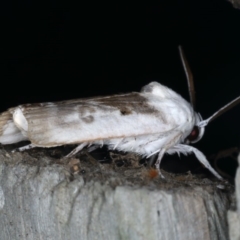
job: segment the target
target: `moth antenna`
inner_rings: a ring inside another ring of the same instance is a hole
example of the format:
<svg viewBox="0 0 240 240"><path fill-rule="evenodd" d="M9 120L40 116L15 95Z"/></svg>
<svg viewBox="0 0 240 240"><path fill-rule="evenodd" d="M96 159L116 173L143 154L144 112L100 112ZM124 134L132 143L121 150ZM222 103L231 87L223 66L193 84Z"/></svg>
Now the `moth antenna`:
<svg viewBox="0 0 240 240"><path fill-rule="evenodd" d="M234 107L238 104L240 103L240 96L236 98L221 108L211 116L207 119L202 121L198 124L199 127L203 127L207 125L208 125L208 123L221 115L227 111Z"/></svg>
<svg viewBox="0 0 240 240"><path fill-rule="evenodd" d="M191 71L190 67L185 56L184 52L182 48L182 46L178 46L179 51L181 60L184 70L187 80L189 93L190 97L190 101L193 108L195 109L196 105L195 95L195 91L194 84L193 75Z"/></svg>

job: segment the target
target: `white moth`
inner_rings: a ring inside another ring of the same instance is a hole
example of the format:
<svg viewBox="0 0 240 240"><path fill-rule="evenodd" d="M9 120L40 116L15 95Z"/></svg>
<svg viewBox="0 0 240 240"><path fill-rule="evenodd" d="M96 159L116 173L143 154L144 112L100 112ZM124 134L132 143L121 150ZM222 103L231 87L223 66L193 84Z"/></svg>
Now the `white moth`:
<svg viewBox="0 0 240 240"><path fill-rule="evenodd" d="M240 96L222 108L206 120L202 120L201 115L195 112L192 105L182 98L179 94L157 82L152 82L142 88L141 92L136 92L125 94L102 97L97 97L85 99L79 99L52 103L26 104L11 108L4 112L0 116L0 144L11 144L26 140L30 140L31 144L18 149L21 151L35 147L43 147L47 148L69 144L78 144L78 147L65 157L71 157L88 145L90 151L103 145L107 145L109 149L113 149L128 152L134 152L144 157L149 157L158 153L156 168L160 171L160 163L165 153L171 154L178 153L188 154L194 153L199 161L218 178L222 178L211 166L202 152L187 144L196 142L200 140L204 133L204 127L212 120L233 106L240 102ZM188 80L191 99L191 103L194 104L193 83L191 73L184 57L181 48L180 53Z"/></svg>

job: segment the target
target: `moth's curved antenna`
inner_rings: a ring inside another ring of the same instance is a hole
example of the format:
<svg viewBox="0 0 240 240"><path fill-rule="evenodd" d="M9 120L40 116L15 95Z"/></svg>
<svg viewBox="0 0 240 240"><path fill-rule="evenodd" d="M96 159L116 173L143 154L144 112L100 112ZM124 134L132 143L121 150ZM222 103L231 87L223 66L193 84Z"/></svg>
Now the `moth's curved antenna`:
<svg viewBox="0 0 240 240"><path fill-rule="evenodd" d="M195 97L195 93L193 77L192 73L186 58L182 48L181 46L178 46L179 51L182 63L184 69L188 84L189 93L190 97L190 101L193 108L195 109L196 105Z"/></svg>
<svg viewBox="0 0 240 240"><path fill-rule="evenodd" d="M207 119L202 121L198 124L199 127L203 127L207 125L208 125L208 123L221 115L235 106L240 103L240 96L236 98L221 108L217 111L211 116Z"/></svg>

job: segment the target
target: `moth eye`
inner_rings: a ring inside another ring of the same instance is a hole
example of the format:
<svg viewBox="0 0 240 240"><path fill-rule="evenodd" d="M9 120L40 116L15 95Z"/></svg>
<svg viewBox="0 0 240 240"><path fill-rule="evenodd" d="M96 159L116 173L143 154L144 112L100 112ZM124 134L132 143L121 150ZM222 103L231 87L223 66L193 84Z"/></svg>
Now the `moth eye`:
<svg viewBox="0 0 240 240"><path fill-rule="evenodd" d="M194 142L198 139L199 135L199 127L195 126L194 127L192 130L190 134L187 138L187 140L191 141L189 142Z"/></svg>
<svg viewBox="0 0 240 240"><path fill-rule="evenodd" d="M184 142L187 144L191 143L195 143L199 141L203 136L205 129L204 127L200 127L195 125L192 130L188 137L186 138Z"/></svg>

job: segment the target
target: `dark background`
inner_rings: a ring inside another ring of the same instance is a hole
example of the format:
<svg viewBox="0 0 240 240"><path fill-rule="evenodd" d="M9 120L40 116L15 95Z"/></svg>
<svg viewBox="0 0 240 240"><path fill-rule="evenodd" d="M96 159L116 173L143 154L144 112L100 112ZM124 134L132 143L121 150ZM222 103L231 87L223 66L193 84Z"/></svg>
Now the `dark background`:
<svg viewBox="0 0 240 240"><path fill-rule="evenodd" d="M183 70L178 53L177 46L182 45L194 75L197 101L197 110L205 118L236 97L240 95L240 10L234 9L230 3L222 0L186 1L161 1L156 5L143 5L139 4L127 5L118 3L106 4L72 5L51 0L47 3L32 1L1 1L0 5L1 23L1 93L0 110L2 111L9 107L24 103L51 101L137 91L143 86L151 81L158 81L182 95L185 99L189 99L186 79ZM240 145L240 105L210 124L207 128L204 138L196 146L207 155L217 152L226 148Z"/></svg>

